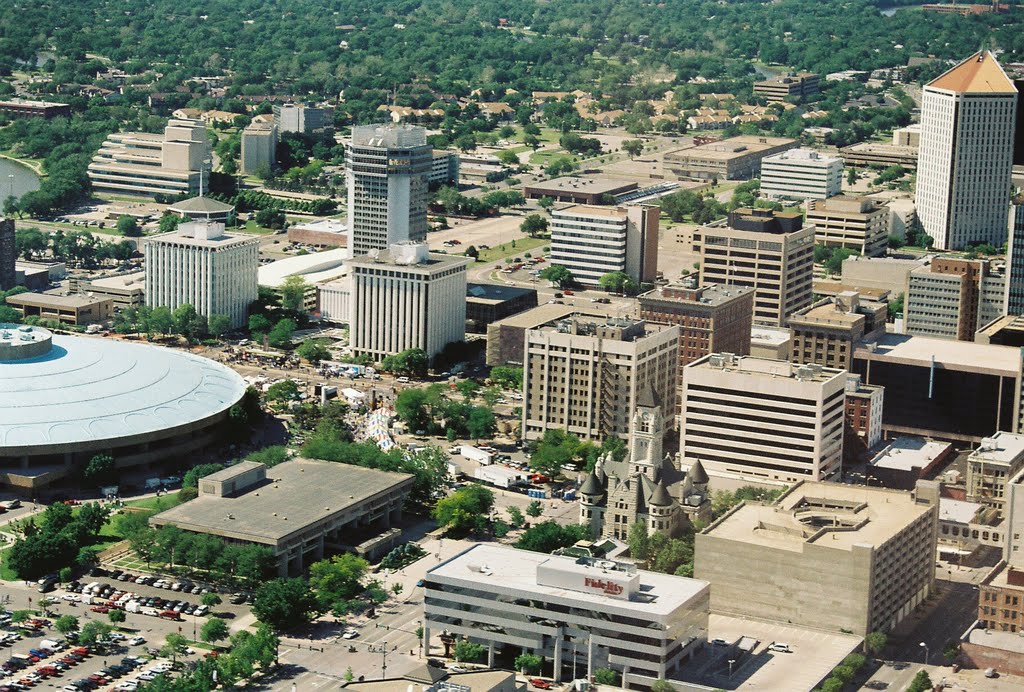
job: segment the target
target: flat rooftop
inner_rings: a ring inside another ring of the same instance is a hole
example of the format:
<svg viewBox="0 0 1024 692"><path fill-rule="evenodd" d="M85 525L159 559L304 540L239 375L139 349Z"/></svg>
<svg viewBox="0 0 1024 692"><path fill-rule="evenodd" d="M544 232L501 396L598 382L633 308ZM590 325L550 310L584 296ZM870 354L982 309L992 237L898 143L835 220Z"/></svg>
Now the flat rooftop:
<svg viewBox="0 0 1024 692"><path fill-rule="evenodd" d="M581 204L573 204L557 208L552 211L552 216L569 215L618 219L623 219L627 216L625 209L613 206L605 206Z"/></svg>
<svg viewBox="0 0 1024 692"><path fill-rule="evenodd" d="M726 160L757 153L781 146L785 146L796 143L796 140L788 138L751 136L739 136L723 140L667 152L665 156L670 161L674 158L689 158L694 156L706 159L717 159Z"/></svg>
<svg viewBox="0 0 1024 692"><path fill-rule="evenodd" d="M91 280L89 286L102 289L119 289L123 290L140 289L145 289L145 272L134 272L128 274L113 276Z"/></svg>
<svg viewBox="0 0 1024 692"><path fill-rule="evenodd" d="M790 324L805 324L819 326L852 327L858 323L866 320L865 315L857 312L849 312L837 310L837 303L833 301L825 303L811 306L794 314L790 318Z"/></svg>
<svg viewBox="0 0 1024 692"><path fill-rule="evenodd" d="M549 303L508 317L492 324L507 327L527 329L534 329L569 316L577 312L576 308L570 305Z"/></svg>
<svg viewBox="0 0 1024 692"><path fill-rule="evenodd" d="M753 287L740 286L723 284L707 284L694 289L676 284L670 284L657 287L637 297L641 300L655 300L681 304L703 305L714 307L731 302L740 297L753 293Z"/></svg>
<svg viewBox="0 0 1024 692"><path fill-rule="evenodd" d="M1024 584L1020 583L1024 580L1024 573L1019 568L1015 569L1008 565L1004 565L1001 569L990 575L983 581L983 585L1005 588L1009 588L1024 591ZM1014 637L1016 640L1024 642L1018 632ZM1013 572L1014 581L1019 583L1011 584L1011 572ZM1018 650L1024 654L1024 646L1021 646Z"/></svg>
<svg viewBox="0 0 1024 692"><path fill-rule="evenodd" d="M999 431L991 436L984 438L980 446L972 452L968 458L970 462L992 463L1009 465L1024 455L1024 435L1015 434L1003 431Z"/></svg>
<svg viewBox="0 0 1024 692"><path fill-rule="evenodd" d="M71 308L75 309L88 307L109 299L107 298L84 295L70 295L66 296L49 294L27 292L8 297L7 302L13 305L21 306L44 307Z"/></svg>
<svg viewBox="0 0 1024 692"><path fill-rule="evenodd" d="M259 267L257 282L262 287L279 288L287 278L293 276L301 276L310 284L337 278L348 271L344 263L348 255L348 248L339 248L277 260Z"/></svg>
<svg viewBox="0 0 1024 692"><path fill-rule="evenodd" d="M17 106L28 106L40 108L65 107L69 104L43 101L36 101L20 98L9 98L7 99L0 100L0 106L12 105Z"/></svg>
<svg viewBox="0 0 1024 692"><path fill-rule="evenodd" d="M467 301L496 304L537 293L535 289L516 287L499 284L477 283L467 283Z"/></svg>
<svg viewBox="0 0 1024 692"><path fill-rule="evenodd" d="M254 487L235 497L203 495L153 517L161 524L173 524L184 530L230 536L252 542L275 544L289 536L402 484L411 483L413 475L388 472L341 463L308 460L300 458L274 466L267 471L268 482Z"/></svg>
<svg viewBox="0 0 1024 692"><path fill-rule="evenodd" d="M861 486L804 481L794 486L774 504L745 503L706 529L704 533L717 538L801 553L807 543L847 551L858 545L878 546L893 538L909 524L930 510L930 506L916 504L908 492Z"/></svg>
<svg viewBox="0 0 1024 692"><path fill-rule="evenodd" d="M755 325L751 331L752 342L763 345L772 346L779 346L787 342L792 338L792 334L789 329Z"/></svg>
<svg viewBox="0 0 1024 692"><path fill-rule="evenodd" d="M817 366L801 366L788 361L769 359L752 356L740 356L729 354L717 354L713 353L689 364L687 368L706 370L715 370L759 376L765 379L787 378L804 381L826 382L841 376L846 378L846 370Z"/></svg>
<svg viewBox="0 0 1024 692"><path fill-rule="evenodd" d="M939 506L939 520L953 522L963 524L968 524L973 522L978 513L984 506L978 503L944 497L940 497Z"/></svg>
<svg viewBox="0 0 1024 692"><path fill-rule="evenodd" d="M883 334L878 339L856 347L854 357L858 358L906 364L921 367L930 367L933 356L937 365L948 370L970 372L1016 378L1021 369L1020 349L1013 347L899 334Z"/></svg>
<svg viewBox="0 0 1024 692"><path fill-rule="evenodd" d="M575 192L591 194L613 194L638 187L637 183L632 181L602 178L574 177L562 177L550 180L534 183L524 186L533 190L546 190Z"/></svg>
<svg viewBox="0 0 1024 692"><path fill-rule="evenodd" d="M579 573L581 580L593 569L576 564L576 558L527 551L494 544L476 544L427 572L427 578L435 577L490 590L511 590L517 593L534 594L543 599L560 598L594 606L597 610L624 612L635 617L652 616L667 616L699 595L710 586L706 581L638 570L642 600L624 600L589 591L580 591L537 583L537 568L544 564L558 565L559 569ZM480 572L482 566L488 573Z"/></svg>
<svg viewBox="0 0 1024 692"><path fill-rule="evenodd" d="M900 437L893 441L870 461L870 465L888 469L908 471L916 467L922 469L926 468L938 457L953 446L947 442L930 441L923 438L911 437Z"/></svg>

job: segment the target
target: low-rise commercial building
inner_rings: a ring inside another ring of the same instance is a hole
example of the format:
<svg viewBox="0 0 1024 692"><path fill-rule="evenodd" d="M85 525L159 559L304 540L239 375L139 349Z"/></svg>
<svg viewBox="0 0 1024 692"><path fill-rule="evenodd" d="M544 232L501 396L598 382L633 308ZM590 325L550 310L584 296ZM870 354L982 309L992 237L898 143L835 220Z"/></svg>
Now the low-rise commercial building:
<svg viewBox="0 0 1024 692"><path fill-rule="evenodd" d="M30 100L18 98L12 98L0 101L0 113L12 119L37 118L42 118L47 120L58 117L71 117L71 108L70 104Z"/></svg>
<svg viewBox="0 0 1024 692"><path fill-rule="evenodd" d="M979 447L972 452L967 460L966 499L995 509L1002 515L1005 509L1008 481L1019 474L1024 467L1024 436L1003 431L998 432L981 440Z"/></svg>
<svg viewBox="0 0 1024 692"><path fill-rule="evenodd" d="M729 213L728 217L702 227L700 270L701 282L752 287L755 293L753 319L755 323L784 327L790 315L810 305L812 300L813 254L815 229L813 225L805 225L799 212L779 212L763 209L739 208Z"/></svg>
<svg viewBox="0 0 1024 692"><path fill-rule="evenodd" d="M331 219L323 219L318 221L301 222L290 226L287 231L288 242L327 248L348 248L348 225L346 221Z"/></svg>
<svg viewBox="0 0 1024 692"><path fill-rule="evenodd" d="M909 171L917 169L918 153L918 147L881 142L862 142L839 149L839 153L847 166L875 167L882 167L899 166Z"/></svg>
<svg viewBox="0 0 1024 692"><path fill-rule="evenodd" d="M587 440L603 440L615 435L627 440L640 391L649 386L660 401L674 408L678 370L678 329L621 318L608 318L601 320L575 315L555 324L527 331L524 365L522 437L527 440L540 439L548 429L564 430Z"/></svg>
<svg viewBox="0 0 1024 692"><path fill-rule="evenodd" d="M539 199L547 196L558 202L566 202L576 204L594 205L607 204L608 198L638 189L638 183L629 181L601 178L563 177L545 181L537 182L524 186L523 192L527 199Z"/></svg>
<svg viewBox="0 0 1024 692"><path fill-rule="evenodd" d="M789 75L783 75L755 82L753 86L753 92L755 96L763 96L770 104L794 99L798 99L819 93L820 77L816 74L803 72Z"/></svg>
<svg viewBox="0 0 1024 692"><path fill-rule="evenodd" d="M883 431L884 387L863 384L861 376L854 374L848 374L846 385L846 426L844 442L844 461L858 462L881 441Z"/></svg>
<svg viewBox="0 0 1024 692"><path fill-rule="evenodd" d="M65 296L27 292L8 297L6 303L20 312L23 317L36 317L46 320L52 320L71 325L85 325L104 322L112 315L113 304L110 299L84 295L75 295Z"/></svg>
<svg viewBox="0 0 1024 692"><path fill-rule="evenodd" d="M663 160L664 168L679 179L705 181L745 180L756 177L760 174L762 160L768 156L786 151L799 145L796 139L744 135L665 153Z"/></svg>
<svg viewBox="0 0 1024 692"><path fill-rule="evenodd" d="M172 197L180 194L201 195L208 191L209 176L202 173L209 170L211 151L204 124L197 120L171 119L161 134L137 132L113 133L104 142L88 167L88 175L94 190L111 194L146 196L164 195Z"/></svg>
<svg viewBox="0 0 1024 692"><path fill-rule="evenodd" d="M826 199L841 193L843 166L842 159L809 149L792 149L787 151L763 158L761 165L761 194L770 199L784 199L807 200Z"/></svg>
<svg viewBox="0 0 1024 692"><path fill-rule="evenodd" d="M353 547L386 530L401 519L403 504L413 485L413 476L330 462L295 459L269 469L263 464L247 460L201 479L196 498L150 518L150 524L156 528L172 525L184 531L216 536L229 542L262 545L274 550L280 575L301 574L311 562L323 559L329 545Z"/></svg>
<svg viewBox="0 0 1024 692"><path fill-rule="evenodd" d="M428 652L432 635L446 630L452 635L485 645L491 666L498 649L527 652L553 660L554 680L561 681L566 670L575 667L589 676L602 667L621 673L623 687L646 686L673 673L703 647L707 639L709 587L705 581L638 570L636 566L607 560L551 555L488 544L477 544L428 571L425 580L423 643Z"/></svg>
<svg viewBox="0 0 1024 692"><path fill-rule="evenodd" d="M905 329L909 333L939 338L973 341L977 330L1001 316L1005 298L1006 276L1000 271L994 271L987 260L974 260L940 257L935 257L929 265L916 268L909 273L905 295Z"/></svg>
<svg viewBox="0 0 1024 692"><path fill-rule="evenodd" d="M834 297L824 299L807 308L794 313L788 321L793 335L792 360L799 364L816 364L828 367L849 370L851 365L855 345L865 338L869 338L884 332L888 309L886 304L872 301L862 301L858 292L845 290Z"/></svg>
<svg viewBox="0 0 1024 692"><path fill-rule="evenodd" d="M799 366L788 362L722 354L712 354L687 366L683 375L680 450L682 467L690 467L699 460L709 474L755 482L775 484L836 479L841 475L844 429L846 371L814 365Z"/></svg>
<svg viewBox="0 0 1024 692"><path fill-rule="evenodd" d="M790 360L792 351L792 331L786 328L772 327L755 324L751 330L751 343L749 355L770 360Z"/></svg>
<svg viewBox="0 0 1024 692"><path fill-rule="evenodd" d="M978 623L980 627L991 630L1014 633L1024 631L1024 570L1001 561L986 577L979 587ZM1004 666L999 666L1000 670L1005 670Z"/></svg>
<svg viewBox="0 0 1024 692"><path fill-rule="evenodd" d="M914 259L904 259L881 257L851 256L842 262L841 284L851 289L865 292L872 291L888 291L893 298L906 293L910 272L931 262L931 256Z"/></svg>
<svg viewBox="0 0 1024 692"><path fill-rule="evenodd" d="M145 304L145 272L133 272L125 274L98 279L79 284L79 290L99 298L111 299L114 311L140 307Z"/></svg>
<svg viewBox="0 0 1024 692"><path fill-rule="evenodd" d="M538 307L537 290L499 284L467 283L466 306L466 331L474 333L487 333L489 325L511 316Z"/></svg>
<svg viewBox="0 0 1024 692"><path fill-rule="evenodd" d="M1003 315L1003 316L985 325L975 333L974 342L981 344L988 344L1020 347L1024 347L1024 315Z"/></svg>
<svg viewBox="0 0 1024 692"><path fill-rule="evenodd" d="M424 350L429 358L438 354L450 343L463 341L465 336L466 302L466 267L472 260L468 258L429 253L426 245L419 243L393 244L389 251L374 251L368 255L356 257L349 262L352 281L352 315L350 327L351 348L356 355L368 355L376 359L416 348Z"/></svg>
<svg viewBox="0 0 1024 692"><path fill-rule="evenodd" d="M850 249L864 257L884 256L888 243L890 213L888 208L869 198L842 195L823 199L812 199L807 202L807 223L815 226L815 243L829 247Z"/></svg>
<svg viewBox="0 0 1024 692"><path fill-rule="evenodd" d="M884 386L886 391L884 426L885 432L916 435L954 441L979 442L996 430L1020 432L1021 408L1021 354L1018 348L895 334L887 334L858 346L854 352L853 371L863 377L865 384Z"/></svg>
<svg viewBox="0 0 1024 692"><path fill-rule="evenodd" d="M274 123L280 133L293 132L307 134L329 129L333 129L333 108L325 106L314 106L302 103L287 102L273 105Z"/></svg>
<svg viewBox="0 0 1024 692"><path fill-rule="evenodd" d="M550 262L570 270L575 280L589 286L598 286L600 278L609 273L620 272L627 274L638 284L653 281L657 276L658 237L660 208L656 206L638 205L619 207L584 205L574 205L552 211L550 224L551 240Z"/></svg>
<svg viewBox="0 0 1024 692"><path fill-rule="evenodd" d="M862 636L872 631L890 631L914 611L933 591L938 507L920 501L908 492L830 483L801 482L789 490L775 504L742 503L696 536L694 576L712 583L711 612L782 622L834 631L843 630Z"/></svg>
<svg viewBox="0 0 1024 692"><path fill-rule="evenodd" d="M870 460L867 470L869 486L873 484L888 488L913 490L917 482L941 467L955 455L955 449L951 443L940 441L933 441L922 438L902 436L892 440Z"/></svg>

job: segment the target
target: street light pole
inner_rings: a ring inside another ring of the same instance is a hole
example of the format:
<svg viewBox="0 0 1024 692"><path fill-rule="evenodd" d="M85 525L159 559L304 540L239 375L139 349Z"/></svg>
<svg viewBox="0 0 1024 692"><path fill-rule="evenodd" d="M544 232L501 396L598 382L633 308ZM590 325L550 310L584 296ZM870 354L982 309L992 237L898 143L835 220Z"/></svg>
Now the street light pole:
<svg viewBox="0 0 1024 692"><path fill-rule="evenodd" d="M929 648L925 642L919 642L919 646L924 648L925 652L925 657L924 661L925 665L928 665L929 654L930 654Z"/></svg>
<svg viewBox="0 0 1024 692"><path fill-rule="evenodd" d="M728 660L729 666L729 676L730 680L733 672L733 666L736 661L736 659L730 659Z"/></svg>

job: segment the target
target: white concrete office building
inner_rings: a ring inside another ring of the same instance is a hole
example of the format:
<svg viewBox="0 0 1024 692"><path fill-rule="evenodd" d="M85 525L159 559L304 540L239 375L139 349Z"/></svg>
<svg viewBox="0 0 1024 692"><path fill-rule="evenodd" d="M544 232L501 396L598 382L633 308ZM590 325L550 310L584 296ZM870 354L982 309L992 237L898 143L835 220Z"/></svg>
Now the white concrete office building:
<svg viewBox="0 0 1024 692"><path fill-rule="evenodd" d="M145 245L146 275L145 298L149 307L165 306L173 310L185 303L191 304L203 316L222 315L229 317L233 329L246 324L248 307L258 296L257 281L259 238L251 235L225 233L223 223L192 222L180 224L176 231L148 238Z"/></svg>
<svg viewBox="0 0 1024 692"><path fill-rule="evenodd" d="M595 287L603 275L614 272L624 272L638 283L654 281L657 270L657 247L660 207L636 205L625 207L586 205L573 205L552 211L550 228L552 245L549 259L551 264L562 266L570 270L578 282Z"/></svg>
<svg viewBox="0 0 1024 692"><path fill-rule="evenodd" d="M281 104L275 104L272 108L274 120L279 132L286 132L309 133L333 127L333 113L331 108L290 102Z"/></svg>
<svg viewBox="0 0 1024 692"><path fill-rule="evenodd" d="M761 193L769 199L792 199L796 200L825 199L840 194L841 190L843 167L843 159L808 149L792 149L763 159L761 163Z"/></svg>
<svg viewBox="0 0 1024 692"><path fill-rule="evenodd" d="M916 201L918 215L926 233L934 239L936 248L945 250L962 249L970 242L977 241L1000 247L1007 238L1006 220L1010 193L1017 97L1015 85L1006 75L991 52L982 50L923 87L921 106L921 133L917 177Z"/></svg>
<svg viewBox="0 0 1024 692"><path fill-rule="evenodd" d="M466 266L472 261L468 258L429 253L426 244L404 243L392 245L388 251L376 251L354 258L349 264L352 282L350 340L353 353L380 358L414 348L423 349L431 359L449 343L463 341L465 337L466 293Z"/></svg>
<svg viewBox="0 0 1024 692"><path fill-rule="evenodd" d="M789 484L803 480L822 481L838 478L841 472L847 371L815 365L797 365L786 361L712 353L684 368L680 447L683 467L690 467L699 460L710 475L769 484Z"/></svg>
<svg viewBox="0 0 1024 692"><path fill-rule="evenodd" d="M499 648L516 655L521 651L543 656L552 663L555 682L575 672L580 679L606 667L622 674L622 687L649 686L657 679L669 677L706 644L711 586L705 581L639 570L633 565L598 559L551 555L491 544L476 544L428 571L425 580L423 636L424 650L429 655L432 635L446 631L458 638L467 638L486 647L491 666Z"/></svg>
<svg viewBox="0 0 1024 692"><path fill-rule="evenodd" d="M421 242L426 239L429 183L433 158L431 149L426 140L426 130L419 127L399 125L395 126L355 126L346 151L346 173L348 189L348 210L350 226L349 248L353 256L365 254L372 250L387 250L392 244L410 241Z"/></svg>
<svg viewBox="0 0 1024 692"><path fill-rule="evenodd" d="M208 188L209 174L210 146L204 124L200 120L171 119L161 134L134 132L112 133L104 142L88 166L88 175L94 191L115 194L141 196L153 196L159 194L174 196L181 194L202 195Z"/></svg>
<svg viewBox="0 0 1024 692"><path fill-rule="evenodd" d="M239 170L243 175L254 175L262 169L270 170L274 168L276 160L276 148L278 137L278 130L276 124L263 122L254 122L244 128L241 134L241 144Z"/></svg>

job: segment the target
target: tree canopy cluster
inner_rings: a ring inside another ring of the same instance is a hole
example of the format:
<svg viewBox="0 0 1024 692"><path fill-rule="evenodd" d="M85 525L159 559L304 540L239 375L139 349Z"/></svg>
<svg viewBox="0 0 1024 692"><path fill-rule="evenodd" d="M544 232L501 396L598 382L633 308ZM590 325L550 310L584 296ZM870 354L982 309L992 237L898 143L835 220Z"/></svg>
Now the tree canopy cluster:
<svg viewBox="0 0 1024 692"><path fill-rule="evenodd" d="M12 546L6 558L7 565L22 579L36 579L50 572L58 572L62 568L70 566L85 568L93 564L95 551L89 546L95 543L108 516L108 511L97 503L87 503L75 511L70 505L55 503L46 508L39 520L29 519L22 527L23 535Z"/></svg>
<svg viewBox="0 0 1024 692"><path fill-rule="evenodd" d="M467 438L478 439L491 437L496 429L496 421L492 409L488 406L475 405L451 397L443 384L436 383L424 388L409 388L400 392L395 401L395 411L398 418L404 422L412 432L423 431L429 435L448 434L452 439Z"/></svg>

